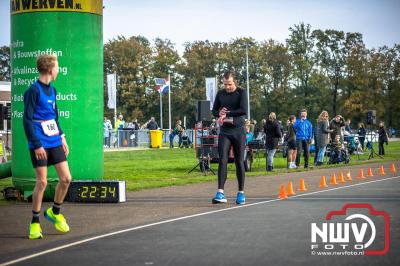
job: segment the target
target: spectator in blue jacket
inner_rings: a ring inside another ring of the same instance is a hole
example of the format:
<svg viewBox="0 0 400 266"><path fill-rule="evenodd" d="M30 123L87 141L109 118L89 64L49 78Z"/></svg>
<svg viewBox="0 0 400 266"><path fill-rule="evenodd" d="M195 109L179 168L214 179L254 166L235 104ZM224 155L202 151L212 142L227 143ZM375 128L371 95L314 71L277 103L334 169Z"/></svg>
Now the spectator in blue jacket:
<svg viewBox="0 0 400 266"><path fill-rule="evenodd" d="M308 169L309 161L309 145L311 144L311 140L313 135L312 130L312 126L311 122L307 119L307 111L308 110L305 109L301 110L300 119L297 119L293 127L295 129L296 135L296 145L297 149L296 160L296 166L299 167L300 163L301 150L305 151L304 152L304 161L305 159L304 167Z"/></svg>

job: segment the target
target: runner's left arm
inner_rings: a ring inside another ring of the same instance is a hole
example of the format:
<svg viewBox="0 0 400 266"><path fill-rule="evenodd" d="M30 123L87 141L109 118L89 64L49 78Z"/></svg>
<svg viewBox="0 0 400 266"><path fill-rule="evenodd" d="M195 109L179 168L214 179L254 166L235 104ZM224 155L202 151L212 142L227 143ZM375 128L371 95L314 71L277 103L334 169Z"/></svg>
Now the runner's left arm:
<svg viewBox="0 0 400 266"><path fill-rule="evenodd" d="M55 103L55 110L54 110L56 114L56 119L55 119L59 132L60 135L63 135L64 133L61 128L59 124L59 114L58 116L59 112L58 114L57 100ZM55 95L57 95L57 92L55 88L54 87Z"/></svg>

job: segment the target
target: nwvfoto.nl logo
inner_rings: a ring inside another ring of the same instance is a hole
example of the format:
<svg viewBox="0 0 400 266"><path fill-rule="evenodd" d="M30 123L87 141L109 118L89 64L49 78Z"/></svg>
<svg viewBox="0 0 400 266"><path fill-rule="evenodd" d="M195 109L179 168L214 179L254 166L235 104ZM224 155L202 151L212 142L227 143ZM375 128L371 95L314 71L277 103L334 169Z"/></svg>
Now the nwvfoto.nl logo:
<svg viewBox="0 0 400 266"><path fill-rule="evenodd" d="M353 255L353 252L365 255L384 255L389 251L390 235L390 223L389 214L384 211L375 210L371 204L362 203L358 204L345 204L341 210L329 212L326 217L326 222L318 223L311 223L311 250L313 255L332 255L332 251L337 255L340 251L344 255ZM377 238L377 235L383 236L383 241L381 237Z"/></svg>

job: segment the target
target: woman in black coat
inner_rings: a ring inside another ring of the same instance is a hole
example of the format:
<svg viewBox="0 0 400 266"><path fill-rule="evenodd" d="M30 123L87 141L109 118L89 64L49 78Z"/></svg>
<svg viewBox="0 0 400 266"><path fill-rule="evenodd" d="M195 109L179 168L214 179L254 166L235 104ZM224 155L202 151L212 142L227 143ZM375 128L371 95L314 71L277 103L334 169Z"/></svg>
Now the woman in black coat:
<svg viewBox="0 0 400 266"><path fill-rule="evenodd" d="M388 135L386 131L384 126L384 122L381 121L379 124L379 128L378 132L379 136L378 143L379 141L379 155L385 155L384 146L384 144L385 142L387 146L388 144Z"/></svg>
<svg viewBox="0 0 400 266"><path fill-rule="evenodd" d="M361 145L363 151L364 149L364 145L366 134L366 130L363 123L359 123L359 127L357 132L358 136L358 139Z"/></svg>
<svg viewBox="0 0 400 266"><path fill-rule="evenodd" d="M265 125L264 126L264 130L266 137L266 152L267 154L266 159L267 171L272 171L273 169L273 161L274 155L278 146L279 141L282 137L282 133L280 125L276 119L276 114L273 112L271 112Z"/></svg>

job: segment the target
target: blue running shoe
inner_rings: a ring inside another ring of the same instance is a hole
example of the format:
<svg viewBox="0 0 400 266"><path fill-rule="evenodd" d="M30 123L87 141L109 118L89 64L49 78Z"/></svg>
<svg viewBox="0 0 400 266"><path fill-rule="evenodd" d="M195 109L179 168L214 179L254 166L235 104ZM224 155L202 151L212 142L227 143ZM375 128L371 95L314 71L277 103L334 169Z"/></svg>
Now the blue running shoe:
<svg viewBox="0 0 400 266"><path fill-rule="evenodd" d="M241 204L245 204L246 197L245 196L244 192L239 192L237 193L236 204L240 205Z"/></svg>
<svg viewBox="0 0 400 266"><path fill-rule="evenodd" d="M214 204L223 203L227 203L227 200L224 194L225 193L219 192L217 192L215 196L212 200L213 205Z"/></svg>

